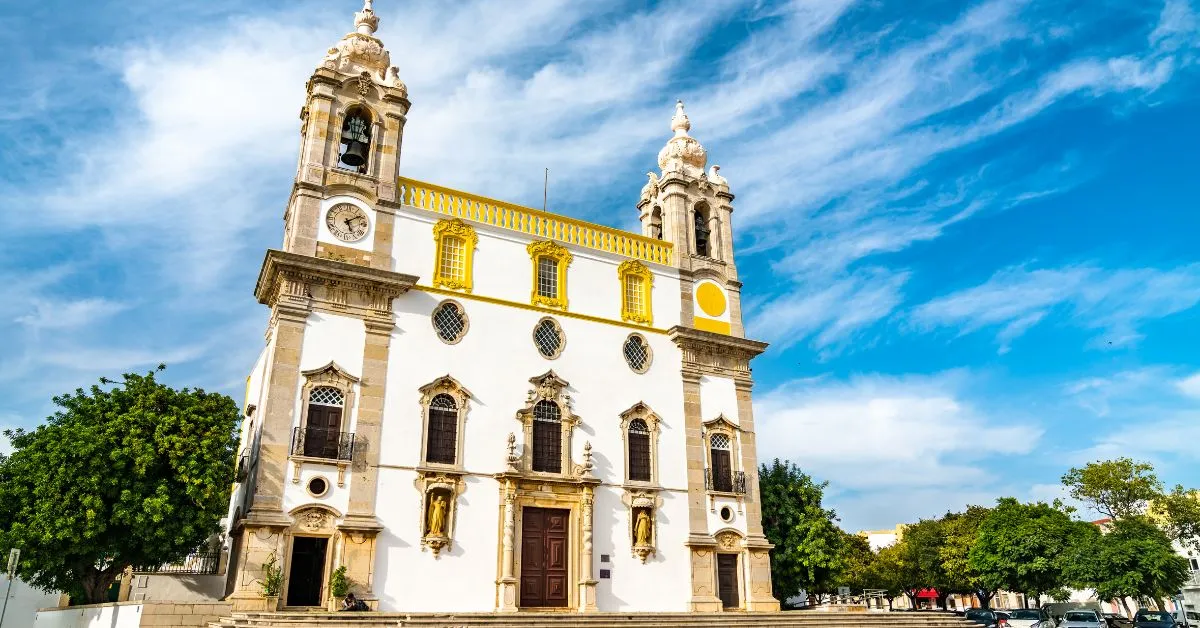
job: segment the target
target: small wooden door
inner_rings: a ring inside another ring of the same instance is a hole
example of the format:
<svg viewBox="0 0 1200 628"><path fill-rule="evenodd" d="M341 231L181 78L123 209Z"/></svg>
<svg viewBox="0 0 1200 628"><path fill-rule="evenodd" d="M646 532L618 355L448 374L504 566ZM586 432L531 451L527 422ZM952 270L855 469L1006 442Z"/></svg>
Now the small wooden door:
<svg viewBox="0 0 1200 628"><path fill-rule="evenodd" d="M293 537L286 606L320 606L322 602L321 596L328 538Z"/></svg>
<svg viewBox="0 0 1200 628"><path fill-rule="evenodd" d="M527 507L522 510L522 523L520 591L520 606L525 608L538 607L566 607L568 603L568 555L569 537L568 530L570 510Z"/></svg>
<svg viewBox="0 0 1200 628"><path fill-rule="evenodd" d="M738 587L738 554L717 554L717 584L719 597L724 608L736 608L740 607Z"/></svg>
<svg viewBox="0 0 1200 628"><path fill-rule="evenodd" d="M337 460L340 437L340 426L342 408L338 407L313 404L309 406L304 445L304 455Z"/></svg>

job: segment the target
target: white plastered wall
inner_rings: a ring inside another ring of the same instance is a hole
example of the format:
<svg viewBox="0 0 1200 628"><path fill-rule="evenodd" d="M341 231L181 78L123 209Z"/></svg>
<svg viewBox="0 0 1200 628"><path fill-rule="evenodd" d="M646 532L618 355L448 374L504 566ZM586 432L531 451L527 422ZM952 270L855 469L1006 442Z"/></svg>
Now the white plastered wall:
<svg viewBox="0 0 1200 628"><path fill-rule="evenodd" d="M701 377L700 390L701 420L705 422L710 421L722 415L733 424L740 425L735 384L732 378L718 377L705 375ZM706 498L706 504L708 523L710 533L729 528L735 529L744 535L746 534L745 509L735 498L721 496L715 498ZM733 471L744 471L749 474L754 469L742 469L741 464L740 449L735 446L733 461ZM721 509L726 506L731 509L732 520L728 522L721 518Z"/></svg>

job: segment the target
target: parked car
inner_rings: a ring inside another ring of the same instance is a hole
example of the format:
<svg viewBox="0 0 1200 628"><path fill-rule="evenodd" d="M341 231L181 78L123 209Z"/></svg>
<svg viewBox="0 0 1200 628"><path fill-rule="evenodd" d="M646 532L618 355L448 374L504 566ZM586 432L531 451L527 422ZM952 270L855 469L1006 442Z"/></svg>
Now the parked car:
<svg viewBox="0 0 1200 628"><path fill-rule="evenodd" d="M965 611L964 618L986 628L1008 628L1008 614L1002 611L998 611L987 609L979 609L973 608Z"/></svg>
<svg viewBox="0 0 1200 628"><path fill-rule="evenodd" d="M1106 622L1099 611L1083 609L1065 611L1062 622L1058 623L1058 628L1108 628Z"/></svg>
<svg viewBox="0 0 1200 628"><path fill-rule="evenodd" d="M1102 617L1107 621L1108 628L1133 628L1133 621L1123 615L1115 613L1102 613Z"/></svg>
<svg viewBox="0 0 1200 628"><path fill-rule="evenodd" d="M1175 628L1176 622L1171 613L1164 611L1155 611L1144 609L1139 609L1136 613L1134 619L1134 628Z"/></svg>
<svg viewBox="0 0 1200 628"><path fill-rule="evenodd" d="M1039 628L1053 628L1054 624L1052 621L1047 626L1044 622L1050 621L1049 615L1039 609L1012 609L1005 611L1008 615L1008 625L1012 628L1035 628L1035 624Z"/></svg>

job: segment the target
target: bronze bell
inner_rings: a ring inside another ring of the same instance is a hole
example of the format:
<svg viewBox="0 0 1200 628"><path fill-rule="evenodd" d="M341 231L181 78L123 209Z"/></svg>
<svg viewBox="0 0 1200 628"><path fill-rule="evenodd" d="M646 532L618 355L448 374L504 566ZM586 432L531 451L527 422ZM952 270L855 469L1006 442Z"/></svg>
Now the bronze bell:
<svg viewBox="0 0 1200 628"><path fill-rule="evenodd" d="M349 141L347 149L341 158L342 162L352 167L356 168L366 163L367 157L367 145L358 141Z"/></svg>

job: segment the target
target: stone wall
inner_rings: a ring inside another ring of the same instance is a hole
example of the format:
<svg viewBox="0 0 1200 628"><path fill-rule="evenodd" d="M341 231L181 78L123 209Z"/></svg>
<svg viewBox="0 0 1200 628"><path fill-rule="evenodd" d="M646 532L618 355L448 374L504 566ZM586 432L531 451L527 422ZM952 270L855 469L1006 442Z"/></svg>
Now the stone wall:
<svg viewBox="0 0 1200 628"><path fill-rule="evenodd" d="M136 628L152 626L180 626L203 627L231 613L231 605L223 602L184 604L161 602L119 602L113 603L39 610L34 621L33 628Z"/></svg>

